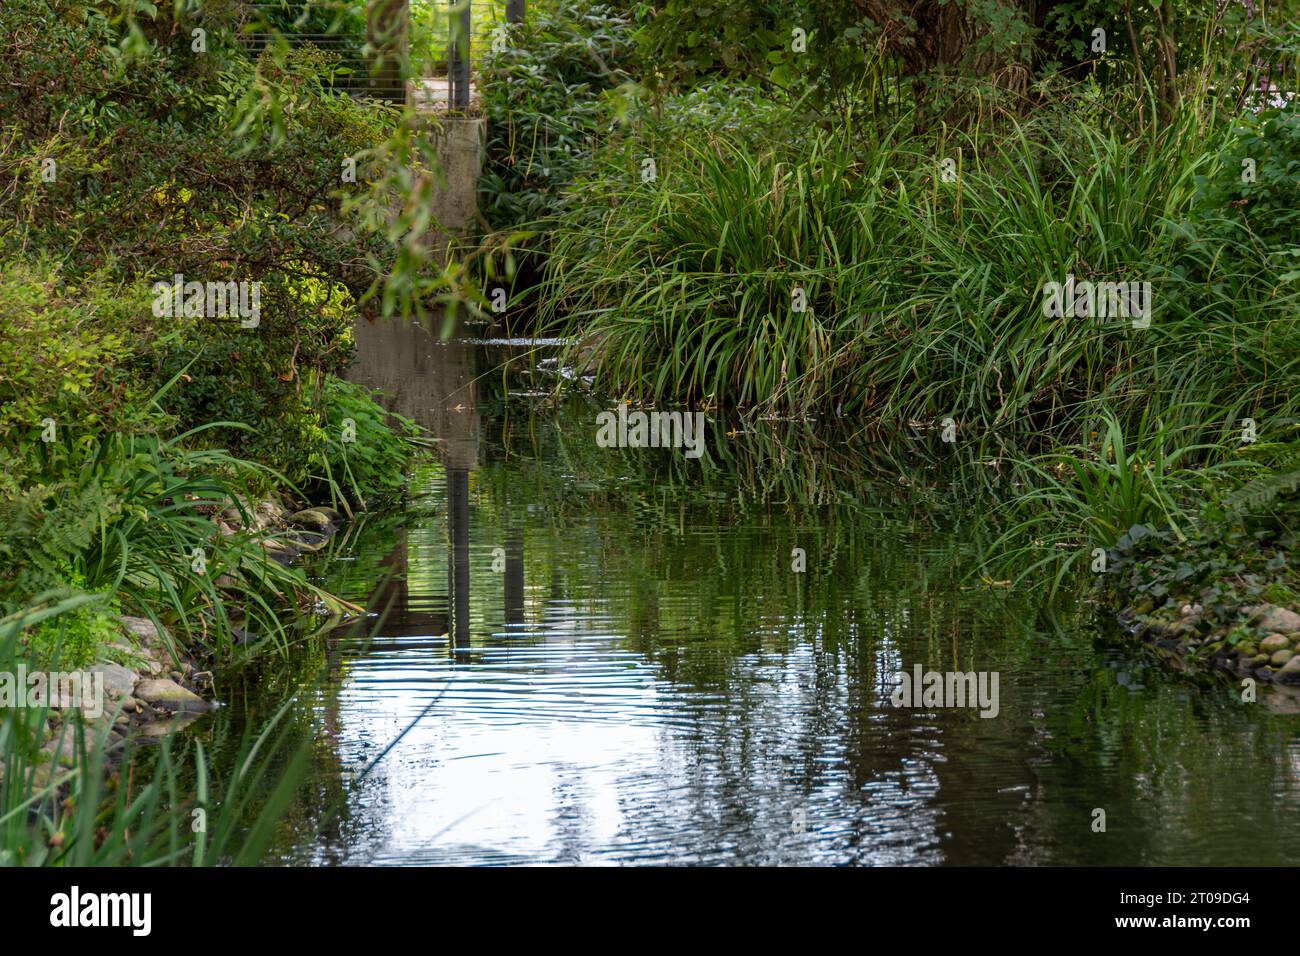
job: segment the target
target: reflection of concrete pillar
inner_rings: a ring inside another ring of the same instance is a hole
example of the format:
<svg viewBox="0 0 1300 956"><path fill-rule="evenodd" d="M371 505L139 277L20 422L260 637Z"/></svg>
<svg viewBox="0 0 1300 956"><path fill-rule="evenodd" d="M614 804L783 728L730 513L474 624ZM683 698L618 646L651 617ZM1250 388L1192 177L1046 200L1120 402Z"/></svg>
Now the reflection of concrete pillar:
<svg viewBox="0 0 1300 956"><path fill-rule="evenodd" d="M392 549L380 563L384 576L381 580L381 586L373 591L367 607L368 612L381 615L381 624L390 624L405 620L411 603L410 598L407 560L408 552L405 529L395 529L396 540Z"/></svg>
<svg viewBox="0 0 1300 956"><path fill-rule="evenodd" d="M523 564L524 548L522 530L516 527L507 532L505 542L505 563L504 604L505 620L507 624L522 624L524 620L524 568Z"/></svg>
<svg viewBox="0 0 1300 956"><path fill-rule="evenodd" d="M369 0L367 8L367 39L372 51L369 65L369 86L371 94L379 98L401 101L405 98L404 70L408 57L408 44L407 25L408 19L407 0Z"/></svg>
<svg viewBox="0 0 1300 956"><path fill-rule="evenodd" d="M447 467L446 471L447 485L447 502L451 551L448 574L450 599L452 607L451 633L453 647L467 646L469 642L469 592L470 584L468 471L462 468Z"/></svg>
<svg viewBox="0 0 1300 956"><path fill-rule="evenodd" d="M357 349L356 360L347 373L349 380L383 391L384 407L413 419L438 439L447 466L472 469L478 466L480 419L475 405L476 347L459 340L441 341L438 334L443 318L435 315L428 323L420 324L397 319L369 321L359 316L355 326Z"/></svg>

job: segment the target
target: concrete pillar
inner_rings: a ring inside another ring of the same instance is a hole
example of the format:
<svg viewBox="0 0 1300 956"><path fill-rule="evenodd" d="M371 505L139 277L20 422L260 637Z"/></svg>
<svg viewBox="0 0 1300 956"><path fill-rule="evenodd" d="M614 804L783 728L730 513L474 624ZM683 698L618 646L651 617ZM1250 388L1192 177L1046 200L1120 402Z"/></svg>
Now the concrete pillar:
<svg viewBox="0 0 1300 956"><path fill-rule="evenodd" d="M435 138L445 186L438 190L433 212L435 219L442 225L442 233L435 238L441 260L445 261L456 241L472 229L477 216L477 183L484 161L486 129L486 118L443 115L438 118L439 128L431 133Z"/></svg>

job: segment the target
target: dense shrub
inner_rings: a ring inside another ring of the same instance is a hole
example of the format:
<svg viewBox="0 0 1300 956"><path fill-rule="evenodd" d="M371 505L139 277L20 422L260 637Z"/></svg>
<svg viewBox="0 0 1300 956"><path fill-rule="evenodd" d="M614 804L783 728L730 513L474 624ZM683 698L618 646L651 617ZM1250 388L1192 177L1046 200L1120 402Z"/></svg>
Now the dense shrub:
<svg viewBox="0 0 1300 956"><path fill-rule="evenodd" d="M0 271L0 434L6 435L5 447L12 451L18 440L37 441L45 419L52 419L56 429L71 430L83 438L126 427L146 427L149 416L145 401L149 378L141 367L145 356L157 343L148 301L138 286L125 287L96 274L77 282L61 282L51 266L12 263Z"/></svg>
<svg viewBox="0 0 1300 956"><path fill-rule="evenodd" d="M1154 401L1221 401L1224 415L1294 411L1293 379L1300 332L1293 318L1298 293L1239 252L1216 263L1190 261L1171 224L1191 213L1197 178L1218 168L1226 139L1186 113L1173 130L1141 141L1080 125L1068 140L1020 134L951 142L894 136L867 147L852 128L759 149L726 138L684 144L660 160L658 181L594 179L584 209L567 214L551 256L547 308L559 332L579 341L569 358L589 364L605 388L659 402L704 401L796 414L834 410L896 425L950 416L979 430L1007 428L1039 436L1079 427L1084 404L1109 393L1127 413ZM1149 330L1044 315L1042 284L1069 275L1152 282L1158 296ZM941 177L937 156L966 160L951 183Z"/></svg>
<svg viewBox="0 0 1300 956"><path fill-rule="evenodd" d="M1192 214L1184 224L1186 235L1194 244L1222 247L1225 240L1247 240L1247 248L1253 247L1252 259L1274 256L1273 269L1300 269L1300 256L1300 101L1293 100L1284 108L1244 114L1239 120L1233 142L1225 152L1222 164L1197 180L1197 194ZM1290 278L1300 279L1300 271ZM1228 247L1239 248L1239 242Z"/></svg>
<svg viewBox="0 0 1300 956"><path fill-rule="evenodd" d="M524 24L513 28L505 51L485 56L479 80L488 121L487 161L479 185L480 209L493 229L532 227L545 230L565 205L565 188L593 165L595 154L615 122L611 103L630 78L626 71L633 53L631 20L603 3L585 0L564 6L544 4L531 11Z"/></svg>

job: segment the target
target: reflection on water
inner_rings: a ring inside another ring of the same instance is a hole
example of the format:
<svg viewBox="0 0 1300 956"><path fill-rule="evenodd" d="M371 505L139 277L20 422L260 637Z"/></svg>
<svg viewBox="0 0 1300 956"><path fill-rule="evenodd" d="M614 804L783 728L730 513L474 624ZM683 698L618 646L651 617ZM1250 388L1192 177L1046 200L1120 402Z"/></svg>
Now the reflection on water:
<svg viewBox="0 0 1300 956"><path fill-rule="evenodd" d="M541 388L526 381L512 394L494 365L520 344L442 343L415 326L363 327L355 379L385 388L396 407L441 438L439 456L415 469L407 512L350 528L320 572L328 586L386 616L373 639L349 631L332 638L321 681L293 717L316 740L314 783L276 842L285 861L328 863L805 863L922 864L1281 863L1300 852L1300 754L1296 718L1241 704L1223 687L1195 687L1090 630L1086 613L1054 619L1030 595L959 584L972 556L959 507L795 507L756 502L727 469L682 470L667 451L598 449L592 409L532 415ZM1000 715L985 721L972 710L894 709L888 700L895 674L918 663L935 670L998 671ZM790 570L793 547L807 550L807 573ZM1106 809L1107 833L1092 833L1093 808ZM321 808L337 798L347 809L322 823Z"/></svg>

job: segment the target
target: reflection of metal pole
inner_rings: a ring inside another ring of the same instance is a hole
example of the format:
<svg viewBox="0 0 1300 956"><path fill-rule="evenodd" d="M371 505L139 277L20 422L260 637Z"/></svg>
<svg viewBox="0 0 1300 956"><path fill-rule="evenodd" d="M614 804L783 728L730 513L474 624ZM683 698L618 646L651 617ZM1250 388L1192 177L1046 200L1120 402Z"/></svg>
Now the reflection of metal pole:
<svg viewBox="0 0 1300 956"><path fill-rule="evenodd" d="M467 646L469 642L469 591L470 585L468 473L466 469L448 467L446 471L447 479L447 496L451 543L451 560L449 566L449 584L452 624L451 630L453 647Z"/></svg>
<svg viewBox="0 0 1300 956"><path fill-rule="evenodd" d="M457 15L449 30L449 77L452 95L452 108L459 111L467 111L469 106L470 80L470 53L471 11L470 0L459 0L459 8L457 9L457 0L451 0L452 8L457 10Z"/></svg>
<svg viewBox="0 0 1300 956"><path fill-rule="evenodd" d="M525 0L506 0L505 14L507 22L512 23L522 22L524 18L525 8Z"/></svg>
<svg viewBox="0 0 1300 956"><path fill-rule="evenodd" d="M522 531L516 528L507 532L505 544L504 612L506 624L522 624L524 620L524 571L523 560L524 548Z"/></svg>

